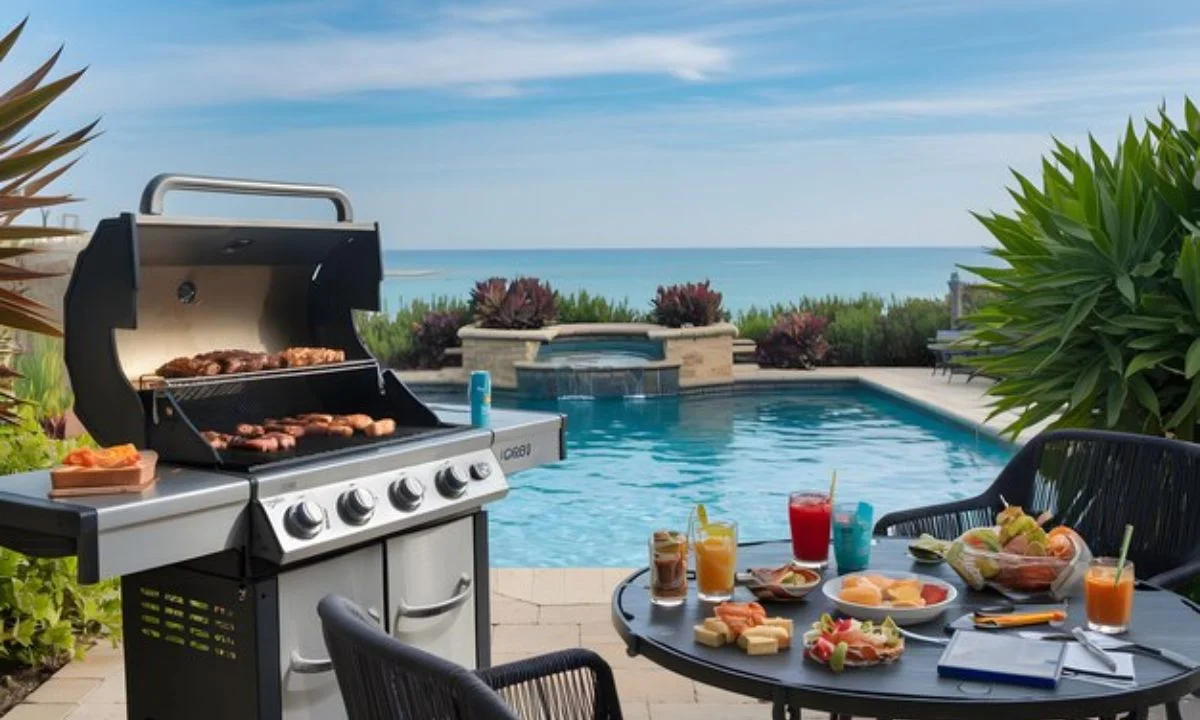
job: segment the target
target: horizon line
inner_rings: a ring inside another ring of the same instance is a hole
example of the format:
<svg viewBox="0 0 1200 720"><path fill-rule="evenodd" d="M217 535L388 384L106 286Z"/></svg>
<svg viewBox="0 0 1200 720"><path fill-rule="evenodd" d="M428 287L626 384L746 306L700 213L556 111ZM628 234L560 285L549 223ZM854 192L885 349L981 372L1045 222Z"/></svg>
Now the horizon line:
<svg viewBox="0 0 1200 720"><path fill-rule="evenodd" d="M780 250L805 249L971 249L986 250L994 247L987 245L795 245L716 246L685 246L679 245L657 246L619 246L573 246L569 247L537 246L520 247L508 246L484 247L382 247L384 251L457 252L502 251L525 251L529 250L544 251L640 250Z"/></svg>

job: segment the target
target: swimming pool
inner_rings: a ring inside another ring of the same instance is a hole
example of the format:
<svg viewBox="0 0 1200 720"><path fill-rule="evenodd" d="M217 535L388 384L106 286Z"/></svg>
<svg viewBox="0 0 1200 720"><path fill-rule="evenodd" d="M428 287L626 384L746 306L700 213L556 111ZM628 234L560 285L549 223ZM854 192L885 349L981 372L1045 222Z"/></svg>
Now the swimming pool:
<svg viewBox="0 0 1200 720"><path fill-rule="evenodd" d="M902 401L859 385L839 387L767 389L729 394L662 396L648 399L532 400L495 396L496 406L560 411L568 415L568 459L556 465L532 469L513 476L510 496L490 507L491 563L500 567L634 566L646 564L646 535L658 526L685 529L690 509L703 502L713 518L737 520L742 541L787 537L786 495L794 489L827 488L832 469L839 471L839 499L872 501L878 518L883 512L977 494L992 481L1014 449ZM462 393L424 392L416 390L428 402L462 402Z"/></svg>

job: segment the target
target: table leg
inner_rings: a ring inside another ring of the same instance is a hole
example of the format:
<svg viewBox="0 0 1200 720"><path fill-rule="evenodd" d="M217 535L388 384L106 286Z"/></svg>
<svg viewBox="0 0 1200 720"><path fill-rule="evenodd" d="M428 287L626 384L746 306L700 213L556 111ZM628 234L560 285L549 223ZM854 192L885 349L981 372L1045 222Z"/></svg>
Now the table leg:
<svg viewBox="0 0 1200 720"><path fill-rule="evenodd" d="M1179 701L1172 701L1164 705L1167 720L1182 720L1182 715Z"/></svg>

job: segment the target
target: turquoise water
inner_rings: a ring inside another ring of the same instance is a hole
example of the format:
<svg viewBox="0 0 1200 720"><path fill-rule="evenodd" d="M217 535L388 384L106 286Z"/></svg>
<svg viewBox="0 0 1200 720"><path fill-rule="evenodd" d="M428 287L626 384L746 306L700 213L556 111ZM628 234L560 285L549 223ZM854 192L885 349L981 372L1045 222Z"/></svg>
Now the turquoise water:
<svg viewBox="0 0 1200 720"><path fill-rule="evenodd" d="M991 483L1013 450L891 397L855 385L842 388L766 390L750 394L625 399L534 401L495 396L496 406L559 411L568 414L568 460L513 475L511 495L490 507L491 562L500 567L633 566L644 564L646 535L657 527L685 528L690 507L705 502L712 517L737 520L743 541L787 537L786 495L792 490L828 487L831 470L838 469L840 499L872 501L878 518L883 512L974 495ZM422 394L429 401L462 401L460 395Z"/></svg>
<svg viewBox="0 0 1200 720"><path fill-rule="evenodd" d="M714 288L723 293L725 308L735 312L750 306L792 301L801 296L856 295L866 292L899 296L944 297L949 277L958 264L989 265L995 262L978 247L951 248L737 248L447 251L386 251L385 262L388 273L406 273L385 279L383 291L387 306L394 309L409 299L448 295L465 298L475 282L492 276L532 275L547 280L560 292L586 291L609 298L627 299L632 307L645 310L658 285L712 279Z"/></svg>

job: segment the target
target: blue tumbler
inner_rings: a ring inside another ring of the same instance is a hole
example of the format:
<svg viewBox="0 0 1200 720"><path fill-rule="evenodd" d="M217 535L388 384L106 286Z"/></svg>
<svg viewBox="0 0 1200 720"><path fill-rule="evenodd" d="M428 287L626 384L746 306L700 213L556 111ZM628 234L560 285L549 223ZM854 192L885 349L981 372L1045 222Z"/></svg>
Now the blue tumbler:
<svg viewBox="0 0 1200 720"><path fill-rule="evenodd" d="M469 396L472 426L483 427L490 425L491 395L491 381L489 371L472 371L470 375Z"/></svg>

